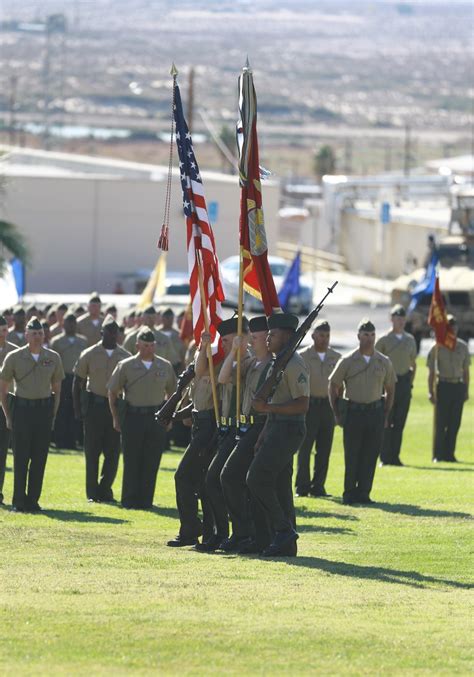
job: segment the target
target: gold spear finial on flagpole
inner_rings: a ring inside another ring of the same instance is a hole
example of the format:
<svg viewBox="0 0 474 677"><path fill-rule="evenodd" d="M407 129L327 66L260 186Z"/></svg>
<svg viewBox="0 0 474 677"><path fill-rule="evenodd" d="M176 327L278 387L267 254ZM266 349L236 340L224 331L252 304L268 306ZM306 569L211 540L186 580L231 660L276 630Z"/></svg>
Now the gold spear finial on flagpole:
<svg viewBox="0 0 474 677"><path fill-rule="evenodd" d="M172 66L170 72L170 74L173 78L177 76L178 75L178 71L173 61Z"/></svg>

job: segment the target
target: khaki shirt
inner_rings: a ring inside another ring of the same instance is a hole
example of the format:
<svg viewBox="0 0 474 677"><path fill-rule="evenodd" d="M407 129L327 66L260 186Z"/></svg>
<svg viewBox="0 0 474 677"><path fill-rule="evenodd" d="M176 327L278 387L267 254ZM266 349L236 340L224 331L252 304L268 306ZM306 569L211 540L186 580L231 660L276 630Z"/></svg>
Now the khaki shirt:
<svg viewBox="0 0 474 677"><path fill-rule="evenodd" d="M54 323L50 328L50 332L49 333L50 339L51 339L62 334L64 330L62 326L58 323Z"/></svg>
<svg viewBox="0 0 474 677"><path fill-rule="evenodd" d="M191 384L190 393L190 398L193 404L193 409L197 411L202 411L214 409L211 381L209 375L206 375L200 378L195 377Z"/></svg>
<svg viewBox="0 0 474 677"><path fill-rule="evenodd" d="M417 356L416 342L413 336L407 332L403 332L401 339L398 339L395 332L391 331L379 338L375 345L376 350L389 357L395 370L396 374L401 376L406 374L410 371Z"/></svg>
<svg viewBox="0 0 474 677"><path fill-rule="evenodd" d="M18 346L14 344L7 341L6 340L2 348L0 348L0 367L2 366L7 354L13 351L18 349Z"/></svg>
<svg viewBox="0 0 474 677"><path fill-rule="evenodd" d="M42 399L50 397L52 392L51 384L63 381L65 376L60 357L56 352L45 348L40 349L38 361L33 358L28 346L24 346L7 354L0 372L0 379L6 382L14 381L15 395L27 399Z"/></svg>
<svg viewBox="0 0 474 677"><path fill-rule="evenodd" d="M176 390L176 377L172 365L167 361L155 355L149 370L138 355L122 360L115 368L107 385L107 390L118 392L124 390L126 400L130 405L138 407L146 407L157 406L165 400L165 394L170 395Z"/></svg>
<svg viewBox="0 0 474 677"><path fill-rule="evenodd" d="M341 356L340 353L328 347L324 360L321 359L313 346L309 346L298 353L303 359L309 372L310 378L310 393L312 397L323 398L328 397L328 383L329 377Z"/></svg>
<svg viewBox="0 0 474 677"><path fill-rule="evenodd" d="M74 368L74 373L81 378L87 379L86 389L95 394L103 397L107 397L107 384L116 366L120 361L130 357L130 354L120 346L116 347L110 357L100 342L82 352Z"/></svg>
<svg viewBox="0 0 474 677"><path fill-rule="evenodd" d="M309 371L303 359L298 353L294 353L284 370L282 378L271 400L271 404L281 404L302 397L310 397ZM269 375L273 369L270 367Z"/></svg>
<svg viewBox="0 0 474 677"><path fill-rule="evenodd" d="M26 337L26 333L19 334L12 328L7 335L7 341L14 344L18 347L24 347L27 343Z"/></svg>
<svg viewBox="0 0 474 677"><path fill-rule="evenodd" d="M160 331L171 339L174 349L179 358L179 362L184 363L186 355L186 345L180 337L179 332L173 328L166 330L160 327Z"/></svg>
<svg viewBox="0 0 474 677"><path fill-rule="evenodd" d="M174 365L180 362L180 358L176 352L171 339L158 329L154 328L152 330L155 337L155 354L170 362ZM124 342L123 346L129 353L133 355L137 354L137 349L136 344L139 331L147 327L140 327L140 328L128 334Z"/></svg>
<svg viewBox="0 0 474 677"><path fill-rule="evenodd" d="M60 335L55 337L51 342L51 349L56 351L60 355L63 365L66 374L72 374L76 363L80 355L88 346L87 340L84 336L78 335L68 337L64 332Z"/></svg>
<svg viewBox="0 0 474 677"><path fill-rule="evenodd" d="M98 320L92 320L89 314L85 314L77 319L77 329L78 333L86 338L89 347L94 345L101 340L101 329L103 321L102 317L98 318Z"/></svg>
<svg viewBox="0 0 474 677"><path fill-rule="evenodd" d="M197 347L196 342L192 341L186 350L185 357L185 367L189 366L190 363L194 361L195 355L197 351Z"/></svg>
<svg viewBox="0 0 474 677"><path fill-rule="evenodd" d="M437 374L440 379L463 379L464 370L469 368L471 361L467 343L457 337L455 349L452 351L443 346L438 346L438 357L437 361L438 365ZM436 348L436 344L431 347L426 362L430 370L435 370Z"/></svg>
<svg viewBox="0 0 474 677"><path fill-rule="evenodd" d="M329 381L339 387L344 386L344 397L354 402L367 404L381 399L385 388L394 386L396 379L396 375L390 359L378 351L374 352L367 364L358 348L352 352L342 357L329 377Z"/></svg>
<svg viewBox="0 0 474 677"><path fill-rule="evenodd" d="M259 361L255 356L245 359L242 365L243 391L241 411L243 415L248 416L251 411L251 404L258 389L258 388L265 380L262 375L266 369L268 373L271 362L271 355L269 355L268 359ZM262 377L262 383L259 382Z"/></svg>

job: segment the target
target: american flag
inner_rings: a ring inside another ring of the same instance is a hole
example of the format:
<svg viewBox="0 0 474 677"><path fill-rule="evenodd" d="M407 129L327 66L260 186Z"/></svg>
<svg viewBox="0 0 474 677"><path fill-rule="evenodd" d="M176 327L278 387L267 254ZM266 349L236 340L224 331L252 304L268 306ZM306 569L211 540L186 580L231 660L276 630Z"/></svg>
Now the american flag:
<svg viewBox="0 0 474 677"><path fill-rule="evenodd" d="M190 278L190 290L192 309L194 339L198 346L205 327L198 273L198 258L202 264L205 306L208 310L209 329L214 342L216 330L222 320L221 311L221 303L225 298L219 270L219 266L214 237L207 210L202 181L192 143L192 138L184 117L179 87L175 83L175 97L174 116L176 128L176 140L179 157L180 178L183 194L183 208L186 219L187 237L188 267Z"/></svg>

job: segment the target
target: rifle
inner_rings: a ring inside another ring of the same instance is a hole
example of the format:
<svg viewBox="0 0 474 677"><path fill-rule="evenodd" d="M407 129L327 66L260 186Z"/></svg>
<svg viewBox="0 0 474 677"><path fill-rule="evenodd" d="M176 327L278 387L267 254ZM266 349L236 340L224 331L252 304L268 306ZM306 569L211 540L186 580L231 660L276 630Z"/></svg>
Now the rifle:
<svg viewBox="0 0 474 677"><path fill-rule="evenodd" d="M328 290L324 297L297 329L288 344L280 351L273 361L273 368L269 376L255 394L253 399L259 399L267 402L273 395L283 375L283 373L289 361L299 346L323 307L325 300L333 291L338 282L336 281Z"/></svg>
<svg viewBox="0 0 474 677"><path fill-rule="evenodd" d="M184 372L179 375L176 390L156 413L155 418L163 424L166 425L171 421L174 413L183 395L185 389L193 379L195 375L194 363L191 363Z"/></svg>

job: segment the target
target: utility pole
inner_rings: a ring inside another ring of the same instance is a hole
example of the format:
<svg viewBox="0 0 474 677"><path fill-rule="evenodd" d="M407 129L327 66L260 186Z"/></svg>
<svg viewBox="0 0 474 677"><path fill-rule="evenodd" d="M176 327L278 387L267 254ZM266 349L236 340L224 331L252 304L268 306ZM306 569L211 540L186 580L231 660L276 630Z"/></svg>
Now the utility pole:
<svg viewBox="0 0 474 677"><path fill-rule="evenodd" d="M16 121L15 117L18 77L15 75L11 75L10 80L10 86L9 109L9 144L14 146L16 139Z"/></svg>
<svg viewBox="0 0 474 677"><path fill-rule="evenodd" d="M347 175L352 175L352 166L353 148L353 144L352 139L346 137L344 147L344 170Z"/></svg>
<svg viewBox="0 0 474 677"><path fill-rule="evenodd" d="M391 143L389 139L386 139L385 143L384 164L384 171L388 172L391 171L392 167L392 148Z"/></svg>
<svg viewBox="0 0 474 677"><path fill-rule="evenodd" d="M44 149L48 150L50 146L49 112L50 94L50 88L51 44L51 37L49 24L46 24L45 31L45 50L43 68L43 145Z"/></svg>
<svg viewBox="0 0 474 677"><path fill-rule="evenodd" d="M194 102L194 83L195 71L194 67L191 67L189 72L188 85L188 106L187 117L189 132L192 133L193 129Z"/></svg>
<svg viewBox="0 0 474 677"><path fill-rule="evenodd" d="M404 174L407 178L410 174L411 147L410 128L408 122L405 126L404 154Z"/></svg>

